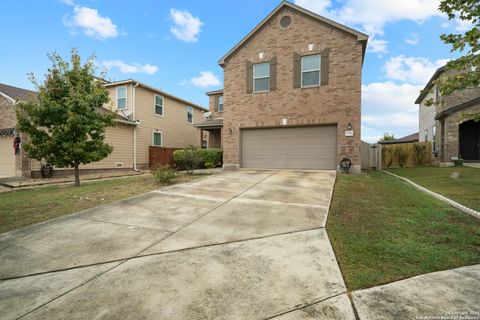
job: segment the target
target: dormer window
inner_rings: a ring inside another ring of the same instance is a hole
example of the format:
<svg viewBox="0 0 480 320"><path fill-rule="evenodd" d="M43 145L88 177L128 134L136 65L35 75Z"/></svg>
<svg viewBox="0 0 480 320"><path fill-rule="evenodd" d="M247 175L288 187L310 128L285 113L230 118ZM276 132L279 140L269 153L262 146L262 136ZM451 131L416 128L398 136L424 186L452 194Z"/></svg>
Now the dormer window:
<svg viewBox="0 0 480 320"><path fill-rule="evenodd" d="M217 111L219 112L223 112L224 103L224 99L222 94L221 96L218 97L217 107Z"/></svg>

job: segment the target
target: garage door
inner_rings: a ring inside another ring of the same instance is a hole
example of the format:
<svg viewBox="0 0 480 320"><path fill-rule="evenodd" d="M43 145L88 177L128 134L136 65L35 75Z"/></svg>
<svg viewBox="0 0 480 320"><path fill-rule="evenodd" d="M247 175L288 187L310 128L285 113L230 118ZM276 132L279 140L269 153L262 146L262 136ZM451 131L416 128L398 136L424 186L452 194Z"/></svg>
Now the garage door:
<svg viewBox="0 0 480 320"><path fill-rule="evenodd" d="M280 168L303 169L336 169L337 135L337 130L336 126L316 126L311 127L274 128L268 129L246 129L241 131L241 166L245 168Z"/></svg>
<svg viewBox="0 0 480 320"><path fill-rule="evenodd" d="M0 136L0 177L15 176L15 158L13 146L13 136Z"/></svg>

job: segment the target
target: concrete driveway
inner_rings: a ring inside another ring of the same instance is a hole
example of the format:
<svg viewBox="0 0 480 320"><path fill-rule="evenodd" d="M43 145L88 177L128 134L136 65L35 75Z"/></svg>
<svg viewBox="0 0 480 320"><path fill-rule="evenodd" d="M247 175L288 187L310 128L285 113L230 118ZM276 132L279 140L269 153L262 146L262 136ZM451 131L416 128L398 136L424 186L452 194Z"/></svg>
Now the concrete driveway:
<svg viewBox="0 0 480 320"><path fill-rule="evenodd" d="M325 230L325 225L335 178L335 171L235 171L207 177L188 184L170 187L19 230L0 235L0 307L3 319L269 319L355 319L342 277Z"/></svg>

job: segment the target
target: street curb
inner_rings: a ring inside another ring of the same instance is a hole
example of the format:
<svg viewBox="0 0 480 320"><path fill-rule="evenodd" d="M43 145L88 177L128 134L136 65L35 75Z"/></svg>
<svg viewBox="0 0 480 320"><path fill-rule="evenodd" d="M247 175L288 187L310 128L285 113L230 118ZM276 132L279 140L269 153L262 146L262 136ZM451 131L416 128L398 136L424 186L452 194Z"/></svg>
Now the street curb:
<svg viewBox="0 0 480 320"><path fill-rule="evenodd" d="M462 205L444 196L434 192L417 184L410 180L404 177L402 177L384 170L381 171L392 176L403 180L410 184L419 190L435 198L448 204L453 207L474 217L478 219L480 219L480 212L477 211Z"/></svg>

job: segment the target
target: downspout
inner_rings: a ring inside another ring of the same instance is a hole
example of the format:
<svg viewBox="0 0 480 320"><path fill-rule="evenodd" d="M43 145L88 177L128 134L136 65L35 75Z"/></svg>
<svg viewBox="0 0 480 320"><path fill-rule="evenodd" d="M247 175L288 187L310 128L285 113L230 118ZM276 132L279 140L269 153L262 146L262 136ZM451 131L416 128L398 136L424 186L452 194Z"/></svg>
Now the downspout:
<svg viewBox="0 0 480 320"><path fill-rule="evenodd" d="M138 123L137 123L134 128L133 141L133 170L137 172L139 171L137 168L137 131ZM135 107L135 89L139 84L138 82L133 86L132 91L132 116L133 114L132 120L136 122Z"/></svg>

